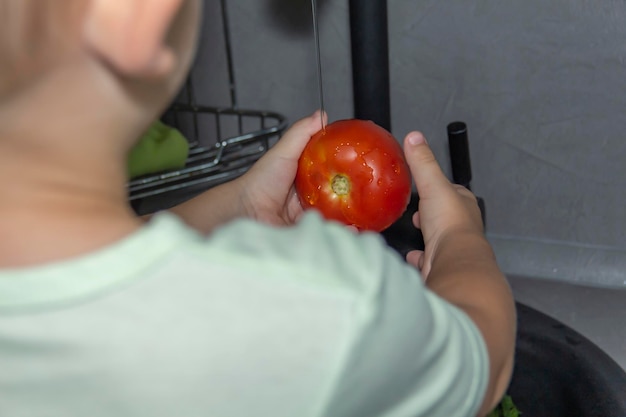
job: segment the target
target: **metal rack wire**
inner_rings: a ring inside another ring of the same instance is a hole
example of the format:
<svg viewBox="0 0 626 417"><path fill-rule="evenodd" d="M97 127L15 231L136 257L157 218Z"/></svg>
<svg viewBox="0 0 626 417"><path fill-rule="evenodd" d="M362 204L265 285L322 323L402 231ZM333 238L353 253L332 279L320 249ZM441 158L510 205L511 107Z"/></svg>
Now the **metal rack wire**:
<svg viewBox="0 0 626 417"><path fill-rule="evenodd" d="M207 189L235 178L246 172L279 138L287 126L286 118L277 112L241 109L237 101L233 59L226 0L220 0L223 26L231 106L227 107L215 107L197 103L192 74L189 75L184 89L162 118L165 123L184 131L190 146L190 152L184 168L145 176L133 179L128 183L129 200L137 212L143 214L177 204ZM202 143L212 142L208 147Z"/></svg>

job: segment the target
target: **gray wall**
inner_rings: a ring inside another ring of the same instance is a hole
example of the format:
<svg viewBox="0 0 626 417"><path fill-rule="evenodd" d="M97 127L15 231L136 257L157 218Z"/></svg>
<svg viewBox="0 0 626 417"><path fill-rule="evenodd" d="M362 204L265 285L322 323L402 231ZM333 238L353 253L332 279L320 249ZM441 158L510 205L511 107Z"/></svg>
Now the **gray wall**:
<svg viewBox="0 0 626 417"><path fill-rule="evenodd" d="M511 273L598 285L626 286L626 12L626 2L615 0L521 0L504 2L493 0L389 0L391 87L393 132L399 140L409 131L417 128L426 134L444 168L449 171L445 132L447 122L463 119L469 126L475 192L486 199L488 231L503 269ZM277 111L294 121L317 108L316 76L310 18L308 14L309 0L228 0L228 5L238 102L241 107ZM331 120L352 117L350 44L347 0L318 0L327 107ZM229 105L224 48L218 1L207 2L202 45L194 75L199 96L206 104Z"/></svg>

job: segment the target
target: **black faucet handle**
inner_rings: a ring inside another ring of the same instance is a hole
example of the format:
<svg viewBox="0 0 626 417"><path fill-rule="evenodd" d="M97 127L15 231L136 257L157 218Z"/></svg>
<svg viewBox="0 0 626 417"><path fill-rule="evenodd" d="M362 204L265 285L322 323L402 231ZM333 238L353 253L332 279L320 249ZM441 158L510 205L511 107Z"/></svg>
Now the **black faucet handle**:
<svg viewBox="0 0 626 417"><path fill-rule="evenodd" d="M448 142L452 172L453 182L462 185L471 191L471 185L472 175L467 124L461 121L455 121L447 125ZM477 196L477 200L481 213L483 224L486 225L485 203L483 199Z"/></svg>
<svg viewBox="0 0 626 417"><path fill-rule="evenodd" d="M472 174L467 127L465 123L460 121L456 121L447 125L448 144L453 178L453 182L464 186L469 189L471 189Z"/></svg>

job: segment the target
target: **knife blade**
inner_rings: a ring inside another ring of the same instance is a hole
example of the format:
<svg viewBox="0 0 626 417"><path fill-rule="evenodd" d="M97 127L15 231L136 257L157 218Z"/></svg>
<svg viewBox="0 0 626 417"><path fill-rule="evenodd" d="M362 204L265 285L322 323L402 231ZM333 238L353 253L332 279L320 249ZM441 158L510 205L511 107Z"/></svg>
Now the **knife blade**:
<svg viewBox="0 0 626 417"><path fill-rule="evenodd" d="M313 29L315 45L315 49L317 68L317 76L319 97L320 113L321 123L322 127L322 131L325 132L324 113L324 104L323 81L322 73L321 52L319 33L318 13L317 2L316 0L311 0L311 5L313 25Z"/></svg>

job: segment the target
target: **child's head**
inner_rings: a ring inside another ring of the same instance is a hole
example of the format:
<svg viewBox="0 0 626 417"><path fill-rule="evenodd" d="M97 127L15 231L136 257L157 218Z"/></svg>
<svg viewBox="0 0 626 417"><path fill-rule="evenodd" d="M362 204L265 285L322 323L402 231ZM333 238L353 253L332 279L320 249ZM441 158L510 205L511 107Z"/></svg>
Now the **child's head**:
<svg viewBox="0 0 626 417"><path fill-rule="evenodd" d="M84 10L87 4L86 0L0 0L0 102L25 85L33 81L39 75L59 61L72 46L72 41L77 39Z"/></svg>
<svg viewBox="0 0 626 417"><path fill-rule="evenodd" d="M38 79L70 62L84 62L87 66L109 74L133 102L150 106L155 99L166 102L179 86L187 72L194 51L199 13L200 0L0 0L0 107L35 84ZM72 84L69 88L90 88Z"/></svg>

